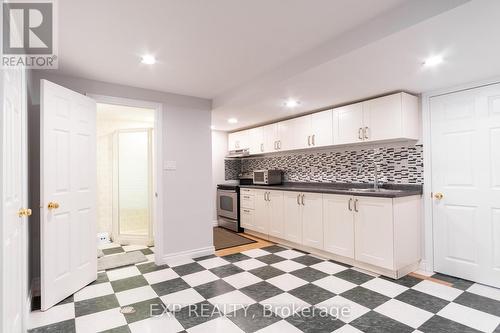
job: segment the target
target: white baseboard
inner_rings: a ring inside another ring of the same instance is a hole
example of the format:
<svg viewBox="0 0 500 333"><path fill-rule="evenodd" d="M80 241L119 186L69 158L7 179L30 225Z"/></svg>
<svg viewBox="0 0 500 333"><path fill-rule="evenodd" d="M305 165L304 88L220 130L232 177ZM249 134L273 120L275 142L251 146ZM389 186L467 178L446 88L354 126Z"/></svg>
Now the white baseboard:
<svg viewBox="0 0 500 333"><path fill-rule="evenodd" d="M169 262L173 262L205 256L210 255L215 253L215 246L209 246L207 247L190 250L173 253L165 255L160 258L160 262L156 264L169 264Z"/></svg>

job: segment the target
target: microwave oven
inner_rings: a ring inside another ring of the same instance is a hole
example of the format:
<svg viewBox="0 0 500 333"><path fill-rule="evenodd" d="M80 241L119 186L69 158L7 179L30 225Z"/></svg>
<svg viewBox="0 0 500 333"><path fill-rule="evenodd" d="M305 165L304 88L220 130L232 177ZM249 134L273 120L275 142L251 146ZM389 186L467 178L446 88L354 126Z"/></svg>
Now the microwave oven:
<svg viewBox="0 0 500 333"><path fill-rule="evenodd" d="M272 185L281 184L282 182L282 171L280 170L254 170L253 173L253 182L254 184L263 185Z"/></svg>

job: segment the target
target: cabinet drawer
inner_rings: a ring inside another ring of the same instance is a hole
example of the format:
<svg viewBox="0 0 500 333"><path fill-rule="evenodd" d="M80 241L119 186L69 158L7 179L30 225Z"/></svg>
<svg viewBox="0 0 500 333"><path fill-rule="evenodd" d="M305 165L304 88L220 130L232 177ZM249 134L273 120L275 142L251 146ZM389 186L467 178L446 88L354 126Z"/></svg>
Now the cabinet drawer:
<svg viewBox="0 0 500 333"><path fill-rule="evenodd" d="M254 218L254 210L252 209L243 208L240 212L240 221L241 225L243 228L247 228L253 230L255 229Z"/></svg>
<svg viewBox="0 0 500 333"><path fill-rule="evenodd" d="M248 194L252 195L254 194L254 190L252 189L246 188L242 188L241 187L240 192L243 196L243 194Z"/></svg>
<svg viewBox="0 0 500 333"><path fill-rule="evenodd" d="M241 208L242 208L255 209L254 196L253 194L242 193L240 197L240 204Z"/></svg>

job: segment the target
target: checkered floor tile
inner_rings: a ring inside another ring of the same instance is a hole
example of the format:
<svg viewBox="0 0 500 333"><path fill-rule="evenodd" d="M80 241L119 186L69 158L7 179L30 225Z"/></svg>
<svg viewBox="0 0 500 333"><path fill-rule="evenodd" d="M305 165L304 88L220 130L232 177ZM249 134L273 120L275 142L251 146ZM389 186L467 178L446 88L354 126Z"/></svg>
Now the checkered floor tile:
<svg viewBox="0 0 500 333"><path fill-rule="evenodd" d="M159 266L153 263L154 248L135 246L117 246L112 244L103 249L106 256L138 249L147 255L149 262L100 272L96 281L46 312L34 311L31 316L29 332L204 332L257 332L261 333L314 332L441 332L500 332L500 290L441 275L432 276L447 282L450 286L409 276L396 280L365 273L348 266L277 245L221 257L210 256ZM126 313L128 307L134 308L132 312Z"/></svg>

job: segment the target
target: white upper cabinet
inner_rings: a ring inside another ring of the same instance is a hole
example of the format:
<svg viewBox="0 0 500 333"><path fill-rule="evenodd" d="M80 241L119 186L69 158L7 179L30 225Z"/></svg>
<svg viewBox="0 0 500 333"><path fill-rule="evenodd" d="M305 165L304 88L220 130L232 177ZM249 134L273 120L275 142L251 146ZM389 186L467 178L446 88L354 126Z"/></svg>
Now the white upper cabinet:
<svg viewBox="0 0 500 333"><path fill-rule="evenodd" d="M310 147L311 127L311 115L306 115L308 116L304 116L292 119L289 122L291 126L292 131L291 139L291 143L289 147L291 149L301 149Z"/></svg>
<svg viewBox="0 0 500 333"><path fill-rule="evenodd" d="M334 139L334 114L333 110L325 110L327 111L318 112L310 115L311 120L310 141L312 147L316 147L327 146L335 144Z"/></svg>
<svg viewBox="0 0 500 333"><path fill-rule="evenodd" d="M397 94L382 97L363 102L363 133L364 141L375 141L397 139L413 139L417 140L419 137L419 131L418 98L406 93L399 93Z"/></svg>
<svg viewBox="0 0 500 333"><path fill-rule="evenodd" d="M323 111L240 132L230 133L228 145L230 150L249 148L251 154L257 154L328 146L340 144L351 144L365 142L407 140L418 140L420 136L420 123L417 97L406 93L397 93L366 101L344 106L330 110Z"/></svg>
<svg viewBox="0 0 500 333"><path fill-rule="evenodd" d="M363 142L363 103L357 103L334 109L337 113L338 117L338 139L337 144L345 144L359 142Z"/></svg>
<svg viewBox="0 0 500 333"><path fill-rule="evenodd" d="M228 150L248 149L249 147L249 132L250 131L246 130L245 131L241 131L232 133L229 133L228 138Z"/></svg>
<svg viewBox="0 0 500 333"><path fill-rule="evenodd" d="M258 127L249 130L248 133L249 149L249 153L252 154L261 154L265 152L264 128L265 127Z"/></svg>
<svg viewBox="0 0 500 333"><path fill-rule="evenodd" d="M335 144L347 144L352 143L402 139L419 140L419 128L418 97L404 93L398 93L391 95L377 98L363 102L345 106L336 109L338 116L338 140Z"/></svg>
<svg viewBox="0 0 500 333"><path fill-rule="evenodd" d="M274 124L267 125L262 127L264 140L264 151L265 153L277 151L278 131L278 124L276 123Z"/></svg>

